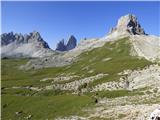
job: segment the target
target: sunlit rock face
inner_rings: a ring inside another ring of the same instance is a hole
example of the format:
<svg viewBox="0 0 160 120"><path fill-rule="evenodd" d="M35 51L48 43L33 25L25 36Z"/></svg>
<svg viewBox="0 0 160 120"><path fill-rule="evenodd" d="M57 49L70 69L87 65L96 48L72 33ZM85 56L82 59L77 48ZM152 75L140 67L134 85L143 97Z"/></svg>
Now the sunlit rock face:
<svg viewBox="0 0 160 120"><path fill-rule="evenodd" d="M145 35L145 33L144 29L143 29L138 21L136 16L131 14L127 14L129 15L122 16L118 21L118 23L116 27L111 29L109 33L110 33L110 34L115 32L124 33L126 32L132 35Z"/></svg>
<svg viewBox="0 0 160 120"><path fill-rule="evenodd" d="M1 35L1 54L2 58L5 57L42 57L47 55L47 56L53 53L54 52L50 49L48 44L44 41L39 32L34 31L29 34L22 35L21 33L16 33L14 34L13 32L7 33L5 33Z"/></svg>
<svg viewBox="0 0 160 120"><path fill-rule="evenodd" d="M48 48L49 48L48 44L43 40L39 32L34 31L29 34L22 35L20 32L19 34L17 33L14 34L13 32L7 33L2 34L1 37L1 46L5 46L11 43L15 42L17 45L20 44L33 43L38 44L39 47Z"/></svg>

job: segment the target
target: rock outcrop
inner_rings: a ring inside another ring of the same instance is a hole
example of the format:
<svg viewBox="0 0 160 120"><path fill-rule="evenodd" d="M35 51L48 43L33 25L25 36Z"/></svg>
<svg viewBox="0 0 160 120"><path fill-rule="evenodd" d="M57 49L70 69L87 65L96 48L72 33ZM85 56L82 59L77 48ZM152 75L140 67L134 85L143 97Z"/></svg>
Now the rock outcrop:
<svg viewBox="0 0 160 120"><path fill-rule="evenodd" d="M31 32L28 36L28 34L25 34L24 37L21 33L19 34L15 33L15 35L13 32L7 33L2 34L1 37L1 46L5 46L9 44L14 42L18 45L19 44L34 43L38 45L39 47L48 48L49 48L49 46L42 38L40 34L41 33L39 33L35 31Z"/></svg>
<svg viewBox="0 0 160 120"><path fill-rule="evenodd" d="M144 29L143 29L138 21L136 16L131 14L127 14L129 15L122 16L118 21L118 23L116 27L111 29L110 33L112 33L116 31L120 33L125 32L127 32L132 35L145 35L145 33Z"/></svg>
<svg viewBox="0 0 160 120"><path fill-rule="evenodd" d="M48 44L44 41L39 32L34 31L29 34L25 34L25 35L15 33L15 35L13 32L7 33L5 33L1 35L1 54L2 58L5 57L41 57L53 54L54 52L50 49Z"/></svg>
<svg viewBox="0 0 160 120"><path fill-rule="evenodd" d="M75 48L77 44L77 42L76 38L72 35L71 35L66 46L66 50L69 51L67 50L71 50Z"/></svg>
<svg viewBox="0 0 160 120"><path fill-rule="evenodd" d="M132 35L131 37L130 35L130 40L132 44L133 50L131 50L131 55L135 56L133 55L135 54L137 56L142 57L150 61L155 62L160 62L160 37L155 36L151 35Z"/></svg>
<svg viewBox="0 0 160 120"><path fill-rule="evenodd" d="M64 39L62 39L57 45L57 46L56 50L59 51L66 51L66 47L64 41Z"/></svg>
<svg viewBox="0 0 160 120"><path fill-rule="evenodd" d="M77 46L77 42L76 38L72 35L71 35L68 40L67 44L64 43L64 39L61 40L57 45L57 46L56 50L59 51L68 51L73 49Z"/></svg>

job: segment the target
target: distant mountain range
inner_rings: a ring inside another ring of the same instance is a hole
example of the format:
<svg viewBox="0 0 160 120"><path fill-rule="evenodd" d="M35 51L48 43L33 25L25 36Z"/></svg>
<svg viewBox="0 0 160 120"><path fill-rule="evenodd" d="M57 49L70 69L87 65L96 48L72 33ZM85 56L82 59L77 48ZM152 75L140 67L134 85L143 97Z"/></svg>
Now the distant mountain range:
<svg viewBox="0 0 160 120"><path fill-rule="evenodd" d="M111 29L107 36L97 39L92 39L82 40L77 47L77 42L76 38L72 35L69 37L68 42L66 45L62 39L57 45L57 46L56 50L51 50L49 46L43 39L39 33L35 31L28 34L23 35L21 34L13 34L13 32L9 33L5 33L1 35L1 54L2 58L5 57L31 57L41 58L47 56L51 56L56 54L56 59L61 59L65 59L65 61L71 61L72 58L72 60L78 55L84 51L101 46L108 41L116 40L120 38L126 37L130 37L134 50L138 56L141 56L146 58L146 59L154 61L155 60L159 60L160 56L159 47L159 37L148 35L145 32L138 21L136 16L131 14L130 14L123 16L119 19L116 27L112 28ZM64 55L59 53L58 51L67 51ZM59 54L58 58L57 58L57 54ZM55 59L50 59L53 60Z"/></svg>
<svg viewBox="0 0 160 120"><path fill-rule="evenodd" d="M54 52L54 51L50 49L49 44L48 46L47 41L46 43L38 32L34 31L29 34L21 35L23 34L14 34L13 32L7 33L2 34L1 37L1 54L2 58L5 57L42 57L47 56L55 53Z"/></svg>
<svg viewBox="0 0 160 120"><path fill-rule="evenodd" d="M21 33L16 33L14 34L13 32L7 33L2 34L1 37L1 54L2 58L5 57L24 57L24 58L29 57L34 57L32 58L38 57L42 57L47 56L53 54L57 51L67 51L71 50L75 48L77 44L77 40L76 39L72 34L68 40L68 42L65 46L64 40L61 40L57 45L56 51L54 51L49 47L48 43L44 41L39 32L34 31L29 34L22 35Z"/></svg>

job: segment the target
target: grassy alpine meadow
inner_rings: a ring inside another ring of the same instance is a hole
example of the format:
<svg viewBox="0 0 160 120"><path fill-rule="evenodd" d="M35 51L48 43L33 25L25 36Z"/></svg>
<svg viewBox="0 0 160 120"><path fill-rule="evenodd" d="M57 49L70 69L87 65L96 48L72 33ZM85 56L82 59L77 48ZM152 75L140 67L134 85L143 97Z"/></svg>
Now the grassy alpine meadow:
<svg viewBox="0 0 160 120"><path fill-rule="evenodd" d="M53 90L49 90L38 92L33 91L23 88L13 88L15 87L36 86L41 87L47 84L43 84L38 81L44 77L53 76L54 76L54 73L59 73L60 69L58 68L47 69L34 71L24 71L19 69L18 66L24 64L29 60L25 59L4 59L6 60L2 60L2 80L1 84L2 94L2 119L5 120L11 119L16 120L20 119L18 120L24 119L28 116L31 115L33 119L37 120L52 119L59 116L65 116L82 114L83 112L80 110L84 107L87 107L93 104L93 102L92 98L84 95L82 96L72 95L69 93L67 94L66 92ZM21 114L20 116L16 116L16 112L20 112Z"/></svg>
<svg viewBox="0 0 160 120"><path fill-rule="evenodd" d="M59 95L53 96L55 95L46 96L40 95L42 96L18 96L13 94L11 95L2 95L2 119L5 120L14 119L12 120L22 119L22 120L26 117L30 115L32 116L32 119L36 120L40 120L49 119L51 120L55 118L56 117L61 116L78 115L85 114L80 110L84 107L87 107L93 104L92 99L86 96L67 95ZM17 112L21 112L21 116L20 114L19 116L15 114Z"/></svg>
<svg viewBox="0 0 160 120"><path fill-rule="evenodd" d="M92 96L97 93L88 93L80 95L76 94L72 94L73 91L66 91L58 90L54 89L50 90L43 89L39 91L37 90L33 90L27 89L28 86L32 87L43 88L46 86L51 84L51 81L40 82L41 79L48 78L53 78L63 73L64 74L74 73L80 77L70 81L66 81L66 83L87 77L99 74L100 73L107 73L108 75L102 78L89 83L88 87L92 87L96 85L104 82L113 81L118 81L120 77L118 73L126 69L133 69L131 70L142 68L148 65L151 65L152 63L144 59L140 59L135 56L131 56L130 53L131 46L127 37L119 40L115 42L108 42L102 47L93 49L93 50L82 53L77 59L79 60L70 65L62 67L56 67L46 68L35 70L25 70L19 69L19 65L20 66L27 63L29 59L1 59L2 69L1 89L2 95L2 120L21 120L26 119L29 117L34 120L44 120L46 119L51 120L60 117L74 115L80 115L84 114L83 109L94 106L95 102ZM104 98L104 97L109 98L113 98L127 96L141 95L144 93L141 91L116 90L114 91L102 91L98 93L97 97ZM92 73L88 73L89 69L94 71ZM65 81L58 83L65 84ZM107 58L110 58L106 61L103 61ZM83 68L87 66L87 70Z"/></svg>

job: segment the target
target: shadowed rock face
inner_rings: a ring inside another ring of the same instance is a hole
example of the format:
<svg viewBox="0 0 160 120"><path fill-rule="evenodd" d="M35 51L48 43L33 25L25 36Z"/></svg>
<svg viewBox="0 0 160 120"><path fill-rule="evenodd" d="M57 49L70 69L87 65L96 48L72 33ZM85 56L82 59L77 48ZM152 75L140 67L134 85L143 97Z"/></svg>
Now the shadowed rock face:
<svg viewBox="0 0 160 120"><path fill-rule="evenodd" d="M66 51L66 47L64 41L64 39L62 39L57 45L57 46L56 50L59 51Z"/></svg>
<svg viewBox="0 0 160 120"><path fill-rule="evenodd" d="M59 51L67 51L71 50L75 48L77 44L77 40L76 39L72 34L69 38L69 39L66 45L64 42L64 39L61 40L57 45L57 46L56 50Z"/></svg>
<svg viewBox="0 0 160 120"><path fill-rule="evenodd" d="M72 35L72 37L71 35L66 46L66 49L67 51L72 49L76 47L77 43L77 42L76 38Z"/></svg>
<svg viewBox="0 0 160 120"><path fill-rule="evenodd" d="M145 32L139 23L136 16L131 14L127 14L129 15L123 16L118 20L118 23L116 27L111 29L110 33L112 33L116 31L119 32L127 32L132 35L145 35Z"/></svg>
<svg viewBox="0 0 160 120"><path fill-rule="evenodd" d="M1 46L8 45L10 43L15 41L15 39L16 39L14 34L12 33L14 32L9 32L11 33L5 33L1 35Z"/></svg>

